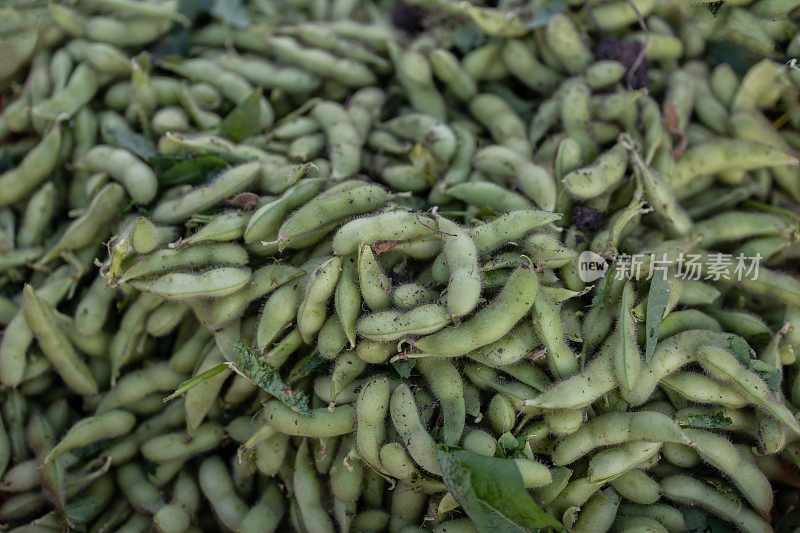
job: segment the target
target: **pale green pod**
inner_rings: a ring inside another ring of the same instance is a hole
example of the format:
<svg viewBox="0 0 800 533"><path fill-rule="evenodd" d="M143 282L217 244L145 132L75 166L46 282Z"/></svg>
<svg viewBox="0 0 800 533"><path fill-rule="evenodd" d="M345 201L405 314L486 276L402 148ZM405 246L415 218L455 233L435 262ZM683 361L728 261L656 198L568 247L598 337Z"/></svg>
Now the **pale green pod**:
<svg viewBox="0 0 800 533"><path fill-rule="evenodd" d="M489 130L492 137L498 144L503 144L527 157L531 156L531 149L526 136L525 126L519 116L503 99L496 95L488 93L482 93L473 98L469 104L470 112Z"/></svg>
<svg viewBox="0 0 800 533"><path fill-rule="evenodd" d="M541 62L535 55L535 51L529 42L517 39L508 39L502 49L502 58L505 66L511 74L533 90L545 94L552 92L558 85L563 78L561 74Z"/></svg>
<svg viewBox="0 0 800 533"><path fill-rule="evenodd" d="M450 324L450 316L444 306L436 304L426 304L404 312L394 311L379 311L364 316L359 320L356 328L359 335L370 340L384 342L396 340L410 336L426 335L437 331Z"/></svg>
<svg viewBox="0 0 800 533"><path fill-rule="evenodd" d="M705 370L714 377L726 381L736 389L743 397L763 411L783 424L795 434L800 434L800 425L785 404L782 397L774 395L760 377L752 371L744 369L733 355L721 347L705 345L699 348L698 360Z"/></svg>
<svg viewBox="0 0 800 533"><path fill-rule="evenodd" d="M66 384L77 393L85 395L92 395L97 393L97 384L85 362L79 356L65 334L58 329L53 309L44 299L38 297L30 285L26 285L23 291L23 309L25 320L36 338L42 350Z"/></svg>
<svg viewBox="0 0 800 533"><path fill-rule="evenodd" d="M617 144L609 150L601 155L589 166L570 172L562 178L562 184L567 192L574 198L583 199L593 198L617 187L623 178L627 165L627 150L622 144Z"/></svg>
<svg viewBox="0 0 800 533"><path fill-rule="evenodd" d="M245 286L251 279L250 269L226 267L209 270L201 274L176 273L166 274L154 279L136 279L129 282L137 290L151 293L168 300L180 301L197 297L221 297L231 294Z"/></svg>
<svg viewBox="0 0 800 533"><path fill-rule="evenodd" d="M743 532L759 532L768 531L772 528L756 513L746 508L742 508L741 504L727 497L712 486L689 476L677 475L662 479L662 490L665 496L676 503L698 505L719 517L736 525Z"/></svg>
<svg viewBox="0 0 800 533"><path fill-rule="evenodd" d="M0 207L12 204L24 198L42 182L56 166L62 137L60 122L56 122L44 136L39 144L26 154L22 161L14 168L0 175L0 191L2 198L0 202Z"/></svg>
<svg viewBox="0 0 800 533"><path fill-rule="evenodd" d="M431 218L403 210L394 210L356 219L345 224L337 230L333 238L333 251L338 255L344 255L356 253L361 243L371 245L379 241L404 241L418 238L436 236L435 221Z"/></svg>
<svg viewBox="0 0 800 533"><path fill-rule="evenodd" d="M410 456L428 472L438 475L442 473L437 458L433 439L428 433L421 421L414 398L413 394L406 384L401 384L393 391L390 401L390 413L395 428L401 436Z"/></svg>
<svg viewBox="0 0 800 533"><path fill-rule="evenodd" d="M442 357L455 357L462 355L500 339L529 311L538 292L538 273L526 267L519 267L512 272L498 298L481 309L471 317L456 327L448 328L413 341L413 346L422 353Z"/></svg>
<svg viewBox="0 0 800 533"><path fill-rule="evenodd" d="M203 460L198 471L198 483L203 494L210 504L217 518L224 526L233 530L238 529L248 510L247 504L239 498L234 489L234 483L230 473L222 459L216 456L212 456Z"/></svg>
<svg viewBox="0 0 800 533"><path fill-rule="evenodd" d="M119 437L127 434L133 429L136 419L134 415L126 411L120 410L112 410L97 416L85 418L73 425L61 439L41 461L44 465L73 449L80 448L101 440Z"/></svg>
<svg viewBox="0 0 800 533"><path fill-rule="evenodd" d="M554 54L565 70L573 75L582 72L593 61L592 53L584 43L580 34L570 18L563 14L559 14L550 19L545 28L544 38L550 51Z"/></svg>
<svg viewBox="0 0 800 533"><path fill-rule="evenodd" d="M437 223L443 239L442 252L450 274L448 283L447 296L447 309L451 316L456 319L469 313L476 307L481 291L481 283L477 249L468 232L457 224L443 217L437 217Z"/></svg>
<svg viewBox="0 0 800 533"><path fill-rule="evenodd" d="M223 172L211 183L203 187L194 188L185 194L173 199L165 199L161 201L152 209L151 216L153 222L161 224L171 224L181 222L196 213L201 213L224 199L234 195L248 187L256 177L259 163L255 161L234 167Z"/></svg>
<svg viewBox="0 0 800 533"><path fill-rule="evenodd" d="M441 436L444 443L448 445L457 445L464 430L466 413L462 378L456 368L449 361L443 360L421 359L416 366L427 380L433 393L438 399L441 405L444 421Z"/></svg>
<svg viewBox="0 0 800 533"><path fill-rule="evenodd" d="M567 465L599 446L611 446L633 441L668 442L683 444L691 444L691 440L684 432L669 416L653 411L622 413L609 413L596 418L586 423L577 431L559 441L553 452L553 462L557 465Z"/></svg>
<svg viewBox="0 0 800 533"><path fill-rule="evenodd" d="M617 447L599 452L590 460L587 472L587 481L591 483L602 483L610 481L620 476L653 457L658 453L662 445L661 442L634 441L622 444Z"/></svg>
<svg viewBox="0 0 800 533"><path fill-rule="evenodd" d="M532 162L523 155L505 146L489 146L478 151L473 158L473 165L481 171L515 178L521 190L543 210L550 211L554 210L556 199L556 185L550 173L544 168Z"/></svg>
<svg viewBox="0 0 800 533"><path fill-rule="evenodd" d="M611 482L612 487L625 499L638 504L649 505L655 503L660 497L660 486L655 480L643 471L638 469L634 469L617 478Z"/></svg>
<svg viewBox="0 0 800 533"><path fill-rule="evenodd" d="M391 280L384 272L374 255L372 248L368 245L361 245L359 249L357 264L358 277L361 294L364 301L371 310L378 311L390 307L391 303Z"/></svg>
<svg viewBox="0 0 800 533"><path fill-rule="evenodd" d="M693 372L677 372L662 379L660 386L664 389L682 396L691 402L706 404L718 404L727 408L741 408L748 404L747 400L735 391L725 384L721 384L705 375Z"/></svg>

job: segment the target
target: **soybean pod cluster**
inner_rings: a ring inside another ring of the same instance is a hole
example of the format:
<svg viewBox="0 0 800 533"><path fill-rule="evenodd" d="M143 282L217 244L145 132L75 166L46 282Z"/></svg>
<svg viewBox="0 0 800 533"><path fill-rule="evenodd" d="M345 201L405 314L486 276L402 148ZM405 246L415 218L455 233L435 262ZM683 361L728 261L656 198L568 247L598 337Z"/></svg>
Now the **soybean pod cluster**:
<svg viewBox="0 0 800 533"><path fill-rule="evenodd" d="M208 0L6 0L0 14L0 529L16 532L387 532L391 533L793 531L800 522L800 96L800 8L795 0L696 2L680 0Z"/></svg>

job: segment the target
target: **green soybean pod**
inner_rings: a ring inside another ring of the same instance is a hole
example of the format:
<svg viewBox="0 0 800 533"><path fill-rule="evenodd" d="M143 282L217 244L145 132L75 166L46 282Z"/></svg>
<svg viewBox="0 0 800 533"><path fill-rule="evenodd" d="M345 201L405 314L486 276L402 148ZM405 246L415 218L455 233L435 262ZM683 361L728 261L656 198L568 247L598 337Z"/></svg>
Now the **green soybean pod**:
<svg viewBox="0 0 800 533"><path fill-rule="evenodd" d="M800 434L800 425L785 404L782 398L773 394L761 378L754 372L744 369L735 357L725 349L717 346L703 346L699 348L698 360L705 370L714 377L728 382L745 398L767 414L783 424L795 434Z"/></svg>
<svg viewBox="0 0 800 533"><path fill-rule="evenodd" d="M335 232L333 239L333 250L336 255L345 255L357 253L360 243L371 245L379 241L401 241L424 237L431 237L436 235L436 231L432 229L435 223L434 219L404 210L391 210L374 215L358 218L346 223Z"/></svg>
<svg viewBox="0 0 800 533"><path fill-rule="evenodd" d="M620 390L624 400L633 406L641 405L649 399L658 383L664 377L675 372L693 360L696 352L700 347L706 345L729 346L731 334L704 330L689 330L665 339L657 344L652 357L642 368L636 385L632 391Z"/></svg>
<svg viewBox="0 0 800 533"><path fill-rule="evenodd" d="M613 488L606 488L593 495L586 504L581 507L580 515L572 527L572 531L577 533L590 532L605 532L610 530L617 515L618 508L622 498Z"/></svg>
<svg viewBox="0 0 800 533"><path fill-rule="evenodd" d="M563 78L561 74L541 62L536 55L531 42L518 39L508 39L502 49L502 59L509 72L527 86L539 93L548 94L554 91Z"/></svg>
<svg viewBox="0 0 800 533"><path fill-rule="evenodd" d="M599 452L590 460L587 472L587 481L591 483L604 483L612 480L627 472L658 454L663 443L660 442L635 441L622 444L617 447Z"/></svg>
<svg viewBox="0 0 800 533"><path fill-rule="evenodd" d="M562 179L562 184L564 188L572 197L584 200L594 198L608 191L615 189L622 181L628 162L627 150L620 142L602 154L590 165L573 171L565 175Z"/></svg>
<svg viewBox="0 0 800 533"><path fill-rule="evenodd" d="M20 384L24 377L26 366L26 353L34 337L33 333L26 320L22 308L18 310L5 328L3 337L0 341L0 382L8 386L14 387ZM70 289L73 270L69 266L65 265L55 270L37 290L40 298L51 305L55 305L65 297Z"/></svg>
<svg viewBox="0 0 800 533"><path fill-rule="evenodd" d="M386 435L385 421L390 399L390 383L386 377L378 377L367 382L360 391L356 403L356 446L361 457L368 466L380 473L387 474L385 469L380 460L380 450Z"/></svg>
<svg viewBox="0 0 800 533"><path fill-rule="evenodd" d="M39 188L28 201L17 233L16 242L16 247L23 248L41 245L45 234L49 228L53 218L58 212L56 191L52 182L48 182Z"/></svg>
<svg viewBox="0 0 800 533"><path fill-rule="evenodd" d="M37 266L43 266L48 262L58 257L61 253L70 252L91 246L100 237L104 235L104 226L118 215L118 207L125 197L122 187L115 183L111 183L104 186L94 197L83 215L70 224L61 236L37 262Z"/></svg>
<svg viewBox="0 0 800 533"><path fill-rule="evenodd" d="M36 337L43 352L64 381L74 391L84 395L97 394L97 384L85 362L80 358L65 334L58 329L52 307L45 301L37 296L31 285L27 284L23 290L23 312L27 323Z"/></svg>
<svg viewBox="0 0 800 533"><path fill-rule="evenodd" d="M137 258L137 261L126 270L119 280L120 285L138 278L158 275L181 269L201 267L209 265L234 265L239 266L248 264L247 252L238 245L231 243L208 243L174 249L163 249L146 256Z"/></svg>
<svg viewBox="0 0 800 533"><path fill-rule="evenodd" d="M340 257L333 257L324 261L308 276L303 297L297 311L297 326L305 342L310 342L321 328L326 318L327 304L336 287L341 271L342 261Z"/></svg>
<svg viewBox="0 0 800 533"><path fill-rule="evenodd" d="M612 481L611 486L625 499L638 504L647 505L655 503L660 497L660 486L656 481L643 471L638 469L633 469Z"/></svg>
<svg viewBox="0 0 800 533"><path fill-rule="evenodd" d="M20 163L12 169L0 174L0 207L10 205L24 198L42 182L55 167L58 162L59 150L62 141L61 122L56 121L37 146L28 152Z"/></svg>
<svg viewBox="0 0 800 533"><path fill-rule="evenodd" d="M34 127L38 132L42 132L58 121L58 117L63 114L72 117L76 112L93 98L103 83L108 81L107 77L97 72L85 63L81 63L73 71L65 87L59 91L55 92L51 97L40 102L31 108L31 116Z"/></svg>
<svg viewBox="0 0 800 533"><path fill-rule="evenodd" d="M447 195L479 208L488 208L498 212L503 212L521 209L530 209L534 206L530 201L520 194L494 183L483 181L470 181L456 184L443 192Z"/></svg>
<svg viewBox="0 0 800 533"><path fill-rule="evenodd" d="M378 311L364 316L358 321L357 328L359 335L370 340L380 342L387 342L410 336L429 334L439 330L452 322L445 306L437 304L425 304L405 312L395 311Z"/></svg>
<svg viewBox="0 0 800 533"><path fill-rule="evenodd" d="M695 403L712 404L718 404L727 408L741 408L748 404L747 400L734 390L725 384L720 383L703 374L692 372L677 372L663 378L660 385L664 390L677 394Z"/></svg>
<svg viewBox="0 0 800 533"><path fill-rule="evenodd" d="M74 424L62 438L49 452L42 460L42 464L46 465L51 461L72 450L83 447L101 440L114 438L126 435L133 429L136 419L134 415L126 411L120 410L112 410L97 416L85 418Z"/></svg>
<svg viewBox="0 0 800 533"><path fill-rule="evenodd" d="M185 460L194 455L215 449L221 443L224 436L224 429L216 423L209 423L199 426L193 433L190 440L184 431L181 431L159 435L146 440L141 446L141 453L146 459L160 464L180 460Z"/></svg>
<svg viewBox="0 0 800 533"><path fill-rule="evenodd" d="M618 517L637 517L646 518L654 520L660 524L670 533L678 533L686 531L685 519L682 513L678 510L668 505L655 503L651 504L622 503L618 510Z"/></svg>
<svg viewBox="0 0 800 533"><path fill-rule="evenodd" d="M351 254L342 259L342 268L340 277L335 290L334 299L335 310L351 348L354 348L356 344L356 322L361 312L361 306L362 302L361 293L358 284L357 261L357 257Z"/></svg>
<svg viewBox="0 0 800 533"><path fill-rule="evenodd" d="M532 269L525 267L519 267L510 274L506 283L497 299L482 308L470 318L454 328L448 328L413 341L412 345L421 352L441 357L457 357L498 340L511 330L531 308L538 292L539 282L538 274Z"/></svg>
<svg viewBox="0 0 800 533"><path fill-rule="evenodd" d="M139 279L130 281L130 285L140 291L154 294L166 299L178 301L196 297L219 297L228 295L244 287L251 279L251 273L249 269L226 267L209 270L201 274L174 273L161 276L152 280L148 279Z"/></svg>
<svg viewBox="0 0 800 533"><path fill-rule="evenodd" d="M610 413L602 415L586 423L577 431L563 438L556 444L552 455L553 463L557 465L568 465L598 446L612 446L633 441L668 442L683 444L691 444L691 440L677 424L669 416L653 411L642 411L623 413Z"/></svg>
<svg viewBox="0 0 800 533"><path fill-rule="evenodd" d="M214 181L203 187L194 188L177 198L161 200L153 209L151 216L153 222L161 224L174 224L189 218L192 214L201 213L224 199L234 195L248 187L257 176L259 161L253 161L229 169L220 174Z"/></svg>
<svg viewBox="0 0 800 533"><path fill-rule="evenodd" d="M741 504L729 498L712 486L701 481L685 475L674 475L662 480L661 485L664 496L671 500L681 504L697 505L703 508L722 519L732 523L743 532L760 532L769 531L772 527L757 514L749 509L743 508Z"/></svg>
<svg viewBox="0 0 800 533"><path fill-rule="evenodd" d="M439 230L442 234L442 252L450 274L447 293L447 309L451 316L456 319L469 313L476 307L481 291L481 283L478 260L478 254L475 244L470 237L468 231L444 217L436 217Z"/></svg>
<svg viewBox="0 0 800 533"><path fill-rule="evenodd" d="M483 93L474 97L469 103L469 109L473 116L490 131L492 138L499 144L503 144L527 157L531 156L531 150L526 135L526 128L519 116L501 97L490 93Z"/></svg>
<svg viewBox="0 0 800 533"><path fill-rule="evenodd" d="M317 242L321 237L341 221L348 217L372 211L381 206L389 200L388 192L380 186L346 181L348 188L332 189L308 202L288 217L280 226L276 242L280 247L301 248Z"/></svg>
<svg viewBox="0 0 800 533"><path fill-rule="evenodd" d="M465 426L466 412L462 378L454 365L446 360L421 359L416 366L427 380L433 393L438 399L441 405L444 422L441 435L442 441L447 445L457 445L461 438Z"/></svg>
<svg viewBox="0 0 800 533"><path fill-rule="evenodd" d="M635 295L632 282L627 282L624 287L619 307L616 333L619 343L614 362L617 378L623 388L630 391L634 388L640 372L641 358L636 337L636 329L631 311L635 304Z"/></svg>
<svg viewBox="0 0 800 533"><path fill-rule="evenodd" d="M391 280L385 273L375 257L371 247L368 245L360 245L359 250L357 264L358 280L362 298L369 308L375 311L379 311L387 308L391 306Z"/></svg>
<svg viewBox="0 0 800 533"><path fill-rule="evenodd" d="M140 512L152 515L165 504L157 487L149 482L142 467L135 463L128 463L121 466L117 471L117 482L129 502L133 508Z"/></svg>
<svg viewBox="0 0 800 533"><path fill-rule="evenodd" d="M222 459L217 456L212 456L203 460L198 471L198 484L220 523L232 530L238 530L248 510L247 504L236 494L233 480L229 471Z"/></svg>
<svg viewBox="0 0 800 533"><path fill-rule="evenodd" d="M548 300L541 290L535 297L533 309L533 328L537 336L547 348L547 354L548 366L552 374L557 378L564 378L578 371L577 357L566 343L557 306Z"/></svg>
<svg viewBox="0 0 800 533"><path fill-rule="evenodd" d="M360 460L353 457L353 438L350 436L346 436L341 439L337 453L329 472L330 480L330 487L331 491L336 498L345 502L352 503L357 502L361 494L363 487L363 481L364 467Z"/></svg>
<svg viewBox="0 0 800 533"><path fill-rule="evenodd" d="M298 414L279 401L273 400L265 405L265 417L268 423L281 433L298 436L311 436L317 438L333 437L353 432L353 418L355 411L351 405L336 406L331 412L326 407L313 409L311 416Z"/></svg>
<svg viewBox="0 0 800 533"><path fill-rule="evenodd" d="M431 51L428 56L430 60L431 66L436 76L442 80L456 97L463 101L469 101L477 92L477 88L475 80L464 69L456 57L450 52L442 48L438 48Z"/></svg>
<svg viewBox="0 0 800 533"><path fill-rule="evenodd" d="M690 148L677 159L673 172L669 176L669 181L673 189L678 189L686 186L693 180L703 175L709 175L731 170L751 170L764 167L794 166L798 164L798 159L782 150L760 142L742 139L720 139L707 142Z"/></svg>
<svg viewBox="0 0 800 533"><path fill-rule="evenodd" d="M441 470L436 457L434 442L422 423L413 394L407 385L401 384L393 392L390 401L390 413L394 426L402 438L408 452L415 462L427 471L436 475L441 475Z"/></svg>
<svg viewBox="0 0 800 533"><path fill-rule="evenodd" d="M320 496L320 482L312 465L308 447L308 439L303 439L297 451L294 463L293 484L296 495L304 504L298 509L304 525L310 531L328 532L333 533L335 530L332 522L322 503Z"/></svg>
<svg viewBox="0 0 800 533"><path fill-rule="evenodd" d="M256 346L264 348L269 345L276 339L283 329L290 325L292 321L296 316L302 287L302 279L296 279L285 284L274 291L266 301L259 317L256 335Z"/></svg>
<svg viewBox="0 0 800 533"><path fill-rule="evenodd" d="M286 510L286 504L285 499L276 481L270 481L265 488L261 489L259 498L243 518L239 527L239 531L243 533L254 533L263 532L270 533L276 530L279 526Z"/></svg>
<svg viewBox="0 0 800 533"><path fill-rule="evenodd" d="M573 75L581 72L587 68L593 59L591 51L584 43L580 34L570 18L562 13L551 18L546 25L544 35L545 41L549 49L556 57L565 70Z"/></svg>

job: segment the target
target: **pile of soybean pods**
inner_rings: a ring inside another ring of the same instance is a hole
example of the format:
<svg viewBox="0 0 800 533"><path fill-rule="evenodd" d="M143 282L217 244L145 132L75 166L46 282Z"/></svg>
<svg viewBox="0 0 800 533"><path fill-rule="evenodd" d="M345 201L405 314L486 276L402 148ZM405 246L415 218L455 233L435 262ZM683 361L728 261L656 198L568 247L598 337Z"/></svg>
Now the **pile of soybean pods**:
<svg viewBox="0 0 800 533"><path fill-rule="evenodd" d="M642 0L500 2L499 6L432 0L397 6L389 0L263 0L247 2L202 2L103 0L50 3L14 0L0 10L9 37L1 43L0 206L0 523L13 531L330 531L451 532L486 531L501 518L473 503L516 483L551 519L540 522L503 517L506 530L633 531L682 532L699 518L724 529L767 532L800 503L800 360L800 225L800 73L794 0L706 2ZM696 253L699 278L680 277L673 261L668 282L620 268L622 255L675 258ZM515 465L520 475L475 480L443 470L443 458L457 455ZM604 278L581 282L578 255L592 250L611 265ZM757 276L736 279L733 264L719 267L718 254L761 256Z"/></svg>

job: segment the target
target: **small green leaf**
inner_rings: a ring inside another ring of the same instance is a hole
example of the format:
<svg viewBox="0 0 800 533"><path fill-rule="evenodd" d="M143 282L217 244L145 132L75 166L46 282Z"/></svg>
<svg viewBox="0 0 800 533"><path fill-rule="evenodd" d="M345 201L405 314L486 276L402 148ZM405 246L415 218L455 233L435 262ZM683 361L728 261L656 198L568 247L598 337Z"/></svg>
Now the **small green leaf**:
<svg viewBox="0 0 800 533"><path fill-rule="evenodd" d="M131 152L147 162L152 157L158 155L155 145L148 139L142 135L130 131L122 128L110 127L106 130L114 139L119 146Z"/></svg>
<svg viewBox="0 0 800 533"><path fill-rule="evenodd" d="M659 330L669 298L671 290L671 283L666 276L655 272L651 280L647 301L645 362L649 362L658 341Z"/></svg>
<svg viewBox="0 0 800 533"><path fill-rule="evenodd" d="M210 11L211 15L225 23L235 28L247 28L250 24L250 19L247 11L241 0L213 0L213 4Z"/></svg>
<svg viewBox="0 0 800 533"><path fill-rule="evenodd" d="M555 16L566 11L567 5L567 0L552 0L543 6L535 12L535 16L530 20L522 24L525 29L534 29L543 27Z"/></svg>
<svg viewBox="0 0 800 533"><path fill-rule="evenodd" d="M746 365L748 369L759 375L766 383L770 390L776 392L781 390L781 374L779 370L770 364L758 359L750 359Z"/></svg>
<svg viewBox="0 0 800 533"><path fill-rule="evenodd" d="M293 383L310 375L321 365L328 361L317 353L313 353L308 359L301 364L298 368L291 373L287 381Z"/></svg>
<svg viewBox="0 0 800 533"><path fill-rule="evenodd" d="M180 0L178 6L177 11L193 21L202 14L209 12L212 6L212 0Z"/></svg>
<svg viewBox="0 0 800 533"><path fill-rule="evenodd" d="M221 135L227 137L236 142L256 134L261 130L260 115L260 101L262 94L261 88L257 88L243 100L224 118L219 127Z"/></svg>
<svg viewBox="0 0 800 533"><path fill-rule="evenodd" d="M729 343L731 351L738 361L747 367L750 361L756 357L756 353L749 345L745 339L736 335L732 335L729 340Z"/></svg>
<svg viewBox="0 0 800 533"><path fill-rule="evenodd" d="M453 44L463 55L480 46L484 43L486 36L476 25L470 24L460 24L452 28L452 38Z"/></svg>
<svg viewBox="0 0 800 533"><path fill-rule="evenodd" d="M163 399L165 403L181 395L194 387L228 369L227 363L221 363L202 373L184 382L170 395Z"/></svg>
<svg viewBox="0 0 800 533"><path fill-rule="evenodd" d="M267 362L263 355L259 352L241 342L235 342L231 344L234 352L235 365L241 374L250 379L261 389L267 392L299 414L308 416L312 414L309 407L310 399L305 393L291 390L289 386L285 384L277 371L271 364Z"/></svg>
<svg viewBox="0 0 800 533"><path fill-rule="evenodd" d="M700 428L709 428L714 429L723 428L732 425L732 419L724 415L724 411L717 411L711 415L699 414L693 414L688 416L687 419L688 423L693 427Z"/></svg>
<svg viewBox="0 0 800 533"><path fill-rule="evenodd" d="M475 527L481 533L512 533L527 532L547 527L563 530L563 526L536 503L525 488L518 468L513 460L484 456L465 450L448 451L444 448L438 448L437 453L438 460L442 469L444 482L448 490L472 520Z"/></svg>
<svg viewBox="0 0 800 533"><path fill-rule="evenodd" d="M612 277L609 273L605 273L607 274L597 283L595 294L592 299L590 307L596 306L602 308L605 306L605 293L608 285Z"/></svg>
<svg viewBox="0 0 800 533"><path fill-rule="evenodd" d="M392 365L395 370L402 378L407 379L410 377L412 371L416 364L416 359L411 358L409 359L400 359L392 363Z"/></svg>
<svg viewBox="0 0 800 533"><path fill-rule="evenodd" d="M227 162L218 157L209 155L203 155L184 160L179 160L172 165L158 177L160 184L166 186L187 185L200 185L208 183L228 166Z"/></svg>
<svg viewBox="0 0 800 533"><path fill-rule="evenodd" d="M64 510L67 520L75 527L87 524L107 504L107 498L99 494L95 494L84 497L66 505Z"/></svg>

